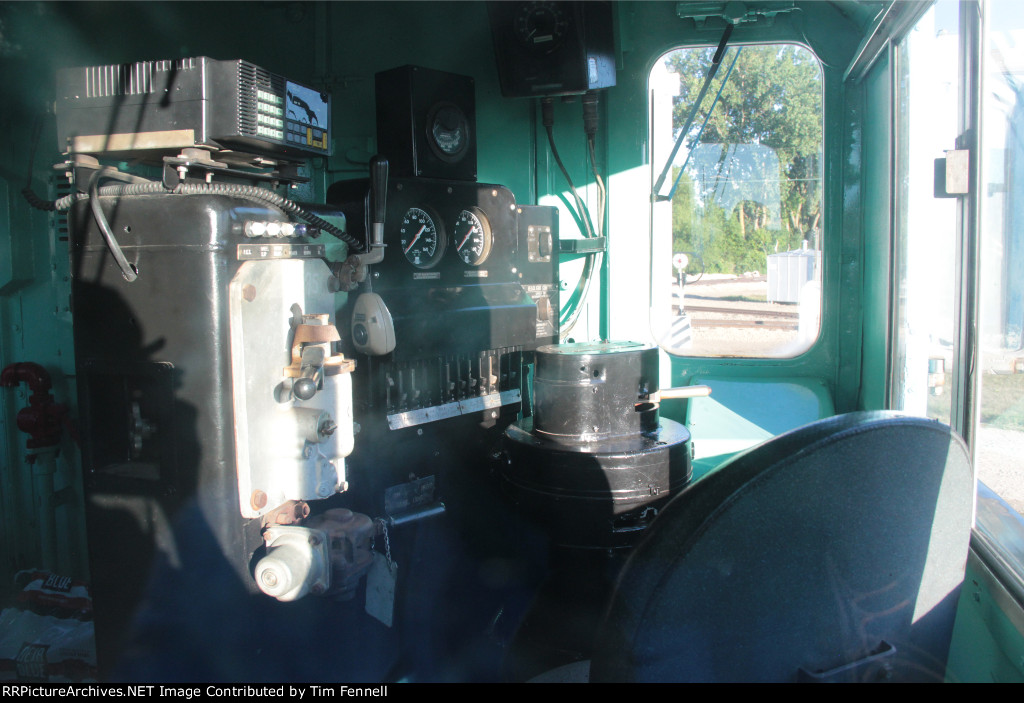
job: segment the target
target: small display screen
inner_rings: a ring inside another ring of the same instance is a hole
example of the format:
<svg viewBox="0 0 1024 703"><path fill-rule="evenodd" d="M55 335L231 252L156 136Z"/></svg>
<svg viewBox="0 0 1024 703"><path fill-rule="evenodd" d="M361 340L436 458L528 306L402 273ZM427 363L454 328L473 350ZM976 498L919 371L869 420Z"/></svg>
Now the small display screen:
<svg viewBox="0 0 1024 703"><path fill-rule="evenodd" d="M319 149L327 150L329 146L327 134L329 127L329 100L326 95L307 87L288 81L286 85L285 106L285 116L286 128L285 141Z"/></svg>

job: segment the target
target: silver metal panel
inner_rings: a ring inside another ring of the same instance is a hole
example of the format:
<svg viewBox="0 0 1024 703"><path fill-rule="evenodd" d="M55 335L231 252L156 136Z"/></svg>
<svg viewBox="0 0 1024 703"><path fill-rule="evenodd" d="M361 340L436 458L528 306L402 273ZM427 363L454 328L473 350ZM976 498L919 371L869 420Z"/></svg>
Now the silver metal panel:
<svg viewBox="0 0 1024 703"><path fill-rule="evenodd" d="M521 402L521 392L517 389L456 401L438 406L417 409L388 415L387 417L390 429L395 430L427 423L458 416L497 408Z"/></svg>
<svg viewBox="0 0 1024 703"><path fill-rule="evenodd" d="M317 500L346 490L344 457L352 450L351 373L323 377L322 388L306 402L293 397L283 371L291 361L293 326L305 314L329 314L334 321L334 296L328 289L329 269L320 259L282 259L244 262L229 286L229 301L236 457L241 515L250 518L257 517L290 500ZM337 430L319 440L310 430L311 421L318 426L328 417L338 425Z"/></svg>

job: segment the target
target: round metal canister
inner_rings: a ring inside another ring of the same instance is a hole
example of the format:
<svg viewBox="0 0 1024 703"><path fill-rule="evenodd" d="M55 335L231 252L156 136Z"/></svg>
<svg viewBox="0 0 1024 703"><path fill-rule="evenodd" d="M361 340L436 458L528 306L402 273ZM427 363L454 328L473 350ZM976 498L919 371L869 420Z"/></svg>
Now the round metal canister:
<svg viewBox="0 0 1024 703"><path fill-rule="evenodd" d="M615 341L610 342L548 345L537 348L534 384L534 431L547 438L564 443L585 443L634 436L640 433L655 431L658 427L658 405L649 402L649 394L658 389L658 347L634 342Z"/></svg>
<svg viewBox="0 0 1024 703"><path fill-rule="evenodd" d="M555 545L580 549L628 549L638 541L663 504L689 482L692 471L689 448L690 433L680 423L658 417L658 403L650 397L658 390L658 348L640 343L620 341L542 346L536 352L533 416L512 424L505 432L504 462L499 471L506 493L549 532Z"/></svg>
<svg viewBox="0 0 1024 703"><path fill-rule="evenodd" d="M505 433L504 452L506 460L498 470L505 492L549 533L555 545L587 549L614 549L634 546L664 504L690 481L692 471L689 447L690 435L686 428L672 420L660 419L656 430L650 433L635 433L633 437L574 445L548 439L535 432L530 417L509 426Z"/></svg>

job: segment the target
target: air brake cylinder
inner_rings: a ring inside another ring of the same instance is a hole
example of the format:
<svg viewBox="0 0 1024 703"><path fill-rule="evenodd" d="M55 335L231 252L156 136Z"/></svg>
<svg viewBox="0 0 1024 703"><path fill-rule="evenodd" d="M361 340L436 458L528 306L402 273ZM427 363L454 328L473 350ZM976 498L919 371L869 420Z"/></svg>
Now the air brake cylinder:
<svg viewBox="0 0 1024 703"><path fill-rule="evenodd" d="M540 346L537 351L534 385L534 414L507 428L504 444L506 460L499 471L507 494L546 528L557 545L593 549L627 548L635 544L663 504L690 480L689 432L679 423L659 417L658 388L658 348L629 341Z"/></svg>

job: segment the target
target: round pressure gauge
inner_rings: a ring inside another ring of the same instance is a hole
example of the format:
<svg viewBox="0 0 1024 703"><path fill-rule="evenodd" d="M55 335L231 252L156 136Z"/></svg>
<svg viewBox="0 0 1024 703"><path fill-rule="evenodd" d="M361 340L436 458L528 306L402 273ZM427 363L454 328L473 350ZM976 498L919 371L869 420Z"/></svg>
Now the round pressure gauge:
<svg viewBox="0 0 1024 703"><path fill-rule="evenodd" d="M519 41L532 52L538 54L549 54L560 46L568 28L568 19L560 3L547 1L524 2L515 16L514 29Z"/></svg>
<svg viewBox="0 0 1024 703"><path fill-rule="evenodd" d="M445 239L438 220L433 217L424 208L410 208L403 217L400 230L402 251L407 260L415 266L424 269L433 267L440 259L445 247Z"/></svg>
<svg viewBox="0 0 1024 703"><path fill-rule="evenodd" d="M491 251L492 235L488 220L480 208L472 207L462 211L454 224L454 230L453 243L460 258L468 265L475 266L479 265L485 261Z"/></svg>
<svg viewBox="0 0 1024 703"><path fill-rule="evenodd" d="M440 102L432 107L427 117L427 132L428 142L436 156L449 163L454 163L461 159L467 151L470 143L469 122L464 112L455 104L448 102Z"/></svg>

